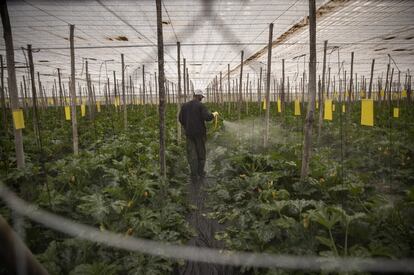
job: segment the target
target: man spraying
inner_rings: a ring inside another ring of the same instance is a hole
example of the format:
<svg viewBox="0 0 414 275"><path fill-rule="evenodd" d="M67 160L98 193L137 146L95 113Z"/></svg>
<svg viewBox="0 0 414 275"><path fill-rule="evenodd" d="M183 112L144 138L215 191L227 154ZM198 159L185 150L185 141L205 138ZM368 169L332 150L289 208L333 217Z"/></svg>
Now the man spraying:
<svg viewBox="0 0 414 275"><path fill-rule="evenodd" d="M206 177L204 169L206 160L206 150L205 146L206 138L206 132L205 121L211 121L213 118L218 116L218 112L210 113L205 105L201 103L202 99L205 97L203 91L197 89L194 93L192 100L182 105L179 115L179 120L185 131L186 137L187 158L190 166L192 182L196 182L200 178Z"/></svg>

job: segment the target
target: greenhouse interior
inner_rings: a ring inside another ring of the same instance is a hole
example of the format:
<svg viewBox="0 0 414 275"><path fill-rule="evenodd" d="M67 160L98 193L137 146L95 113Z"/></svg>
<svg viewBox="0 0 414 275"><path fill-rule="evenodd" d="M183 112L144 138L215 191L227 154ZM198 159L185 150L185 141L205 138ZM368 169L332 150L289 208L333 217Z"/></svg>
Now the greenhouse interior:
<svg viewBox="0 0 414 275"><path fill-rule="evenodd" d="M84 275L115 274L250 274L413 274L414 270L414 102L411 73L414 68L414 1L409 0L77 0L1 0L0 79L0 274L80 274Z"/></svg>

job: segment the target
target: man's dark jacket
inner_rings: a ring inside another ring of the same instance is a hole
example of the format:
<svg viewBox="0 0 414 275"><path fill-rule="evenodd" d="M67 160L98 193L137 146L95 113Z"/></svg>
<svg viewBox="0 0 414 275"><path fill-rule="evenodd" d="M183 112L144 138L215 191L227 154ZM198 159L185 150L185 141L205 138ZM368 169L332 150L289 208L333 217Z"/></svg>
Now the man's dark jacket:
<svg viewBox="0 0 414 275"><path fill-rule="evenodd" d="M206 129L204 121L211 121L214 117L208 110L206 106L204 106L198 99L194 99L182 105L179 115L179 120L185 130L186 135L190 137L206 137Z"/></svg>

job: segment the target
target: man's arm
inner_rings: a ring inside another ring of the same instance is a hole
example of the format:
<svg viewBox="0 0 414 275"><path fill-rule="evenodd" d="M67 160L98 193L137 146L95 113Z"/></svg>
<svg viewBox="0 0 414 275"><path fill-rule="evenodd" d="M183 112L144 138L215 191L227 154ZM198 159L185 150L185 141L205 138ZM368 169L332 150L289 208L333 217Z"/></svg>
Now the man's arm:
<svg viewBox="0 0 414 275"><path fill-rule="evenodd" d="M205 121L209 121L213 120L214 116L212 113L210 113L205 105L201 104L202 117Z"/></svg>

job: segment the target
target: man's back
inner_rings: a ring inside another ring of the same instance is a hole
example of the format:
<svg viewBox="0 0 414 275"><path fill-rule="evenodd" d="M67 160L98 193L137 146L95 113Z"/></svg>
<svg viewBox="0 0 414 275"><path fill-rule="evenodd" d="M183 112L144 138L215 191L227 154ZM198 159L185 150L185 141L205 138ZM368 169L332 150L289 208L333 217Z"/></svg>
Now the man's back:
<svg viewBox="0 0 414 275"><path fill-rule="evenodd" d="M185 103L182 107L180 111L179 118L180 123L182 124L185 130L187 136L193 137L197 137L206 136L206 129L204 121L211 121L214 117L200 101L196 99L190 101Z"/></svg>

